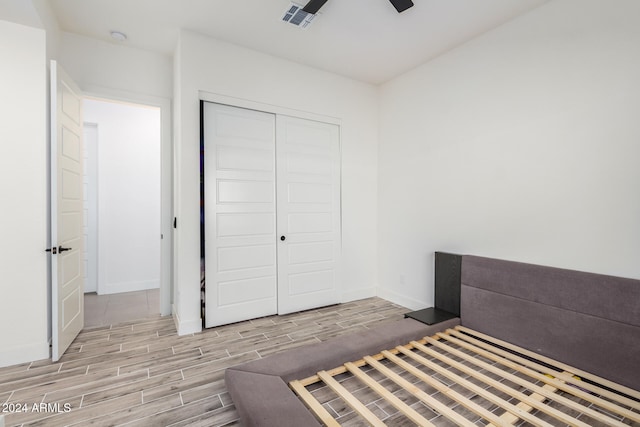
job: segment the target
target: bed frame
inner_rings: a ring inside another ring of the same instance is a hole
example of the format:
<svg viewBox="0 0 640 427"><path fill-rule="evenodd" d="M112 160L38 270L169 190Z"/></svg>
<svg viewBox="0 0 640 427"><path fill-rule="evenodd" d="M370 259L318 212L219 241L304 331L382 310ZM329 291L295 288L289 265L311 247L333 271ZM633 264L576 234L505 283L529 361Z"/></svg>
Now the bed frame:
<svg viewBox="0 0 640 427"><path fill-rule="evenodd" d="M244 426L313 426L338 424L322 404L327 399L341 398L365 424L384 425L366 406L363 395L373 396L398 411L397 416L423 426L442 419L450 424L475 425L482 419L488 425L512 425L521 419L533 425L640 425L640 280L628 279L472 256L462 256L460 317L430 326L407 318L354 336L344 336L321 343L292 350L228 369L225 374L226 383ZM359 391L351 393L349 385L357 382ZM361 391L365 384L369 392ZM397 397L404 392L404 400Z"/></svg>

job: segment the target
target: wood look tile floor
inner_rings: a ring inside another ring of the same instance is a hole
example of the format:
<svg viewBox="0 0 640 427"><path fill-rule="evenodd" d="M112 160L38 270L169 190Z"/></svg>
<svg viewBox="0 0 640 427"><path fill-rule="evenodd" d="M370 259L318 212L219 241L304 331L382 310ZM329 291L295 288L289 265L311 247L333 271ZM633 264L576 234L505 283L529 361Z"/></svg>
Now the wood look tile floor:
<svg viewBox="0 0 640 427"><path fill-rule="evenodd" d="M379 298L368 299L282 316L272 316L209 329L197 334L178 336L172 318L158 316L142 320L86 329L77 338L58 363L44 360L0 369L0 405L6 426L111 426L116 425L141 426L239 426L238 416L224 384L224 371L228 367L304 345L324 341L332 337L365 330L378 324L400 320L409 310Z"/></svg>

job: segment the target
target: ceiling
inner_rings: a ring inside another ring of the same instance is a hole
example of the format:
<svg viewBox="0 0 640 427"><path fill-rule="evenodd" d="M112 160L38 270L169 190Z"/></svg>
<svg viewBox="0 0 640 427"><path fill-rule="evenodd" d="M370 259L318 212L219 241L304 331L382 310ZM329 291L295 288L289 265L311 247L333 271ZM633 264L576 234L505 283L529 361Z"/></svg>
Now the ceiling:
<svg viewBox="0 0 640 427"><path fill-rule="evenodd" d="M380 84L544 3L549 0L414 0L415 6L399 15L388 0L329 0L309 27L304 29L282 22L281 18L290 4L290 0L51 0L50 3L62 30L115 43L110 37L110 31L115 30L128 34L127 45L171 55L176 45L179 29L187 29L225 41L365 82Z"/></svg>

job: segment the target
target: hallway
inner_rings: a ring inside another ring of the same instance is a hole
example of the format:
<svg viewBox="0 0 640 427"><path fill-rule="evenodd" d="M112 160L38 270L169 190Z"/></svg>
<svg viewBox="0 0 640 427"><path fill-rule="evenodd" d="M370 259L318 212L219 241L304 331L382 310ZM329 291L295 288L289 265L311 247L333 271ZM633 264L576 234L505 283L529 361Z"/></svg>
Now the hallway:
<svg viewBox="0 0 640 427"><path fill-rule="evenodd" d="M84 295L85 308L84 310L85 320L84 328L90 328L115 324L153 317L158 317L160 313L159 308L159 289L148 290L104 295L98 295L95 293L88 293Z"/></svg>

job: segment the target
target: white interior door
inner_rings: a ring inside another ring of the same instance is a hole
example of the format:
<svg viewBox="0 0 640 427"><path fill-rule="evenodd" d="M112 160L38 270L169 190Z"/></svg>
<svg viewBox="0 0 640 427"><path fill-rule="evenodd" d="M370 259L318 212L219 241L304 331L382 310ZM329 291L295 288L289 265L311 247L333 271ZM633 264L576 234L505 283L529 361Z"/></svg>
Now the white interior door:
<svg viewBox="0 0 640 427"><path fill-rule="evenodd" d="M205 324L210 327L277 313L276 269L275 143L275 116L271 114L210 103L204 103L205 179L205 229L206 303Z"/></svg>
<svg viewBox="0 0 640 427"><path fill-rule="evenodd" d="M82 329L84 325L83 223L82 120L82 94L78 87L58 65L55 61L51 61L51 190L52 294L52 360L57 361Z"/></svg>
<svg viewBox="0 0 640 427"><path fill-rule="evenodd" d="M341 248L340 187L340 154L339 127L335 125L297 118L277 115L277 180L278 280L278 313L283 314L338 303L339 263Z"/></svg>

